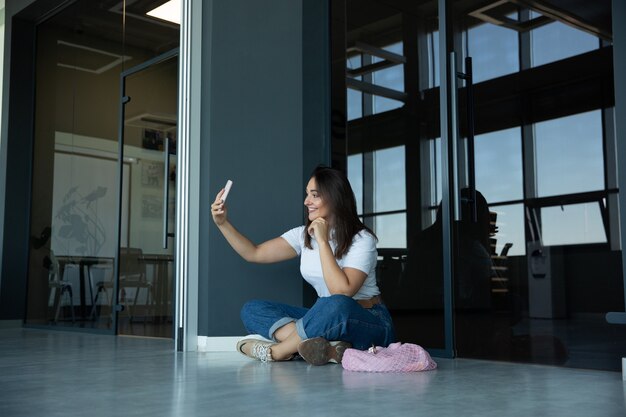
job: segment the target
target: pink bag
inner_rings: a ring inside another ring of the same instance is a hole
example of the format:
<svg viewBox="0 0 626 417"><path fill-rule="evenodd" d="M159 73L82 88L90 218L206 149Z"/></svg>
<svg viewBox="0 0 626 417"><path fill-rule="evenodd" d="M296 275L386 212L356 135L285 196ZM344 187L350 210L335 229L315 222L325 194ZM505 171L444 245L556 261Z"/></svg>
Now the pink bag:
<svg viewBox="0 0 626 417"><path fill-rule="evenodd" d="M373 347L366 351L363 351L351 348L346 349L341 362L344 369L352 371L377 372L404 372L423 371L436 369L437 365L426 351L421 346L409 343L403 344L399 342L390 345L386 348L380 347Z"/></svg>

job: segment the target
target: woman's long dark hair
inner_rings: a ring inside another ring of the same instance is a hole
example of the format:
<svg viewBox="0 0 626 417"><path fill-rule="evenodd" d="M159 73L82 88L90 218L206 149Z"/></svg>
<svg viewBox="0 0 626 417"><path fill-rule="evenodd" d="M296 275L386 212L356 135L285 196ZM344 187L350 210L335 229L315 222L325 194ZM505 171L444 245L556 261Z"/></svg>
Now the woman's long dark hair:
<svg viewBox="0 0 626 417"><path fill-rule="evenodd" d="M333 237L337 245L335 255L336 259L341 259L348 251L355 235L361 231L366 230L376 238L375 234L366 226L362 223L357 214L356 201L354 193L348 180L344 173L336 169L323 166L318 166L310 176L316 180L318 194L328 206L333 216L333 221L332 228L334 233ZM304 232L304 241L307 248L311 249L311 238L307 231L311 222L308 218Z"/></svg>

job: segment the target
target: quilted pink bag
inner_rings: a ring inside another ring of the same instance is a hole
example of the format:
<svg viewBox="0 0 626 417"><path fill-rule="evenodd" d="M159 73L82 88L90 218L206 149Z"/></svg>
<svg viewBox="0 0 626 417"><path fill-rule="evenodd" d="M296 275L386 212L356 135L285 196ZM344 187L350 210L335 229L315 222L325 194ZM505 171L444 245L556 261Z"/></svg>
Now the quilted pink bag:
<svg viewBox="0 0 626 417"><path fill-rule="evenodd" d="M437 364L433 361L428 352L418 345L409 343L402 344L398 342L390 345L386 348L382 347L373 347L366 351L363 351L351 348L346 349L341 362L344 369L352 371L375 372L408 372L432 370L437 368Z"/></svg>

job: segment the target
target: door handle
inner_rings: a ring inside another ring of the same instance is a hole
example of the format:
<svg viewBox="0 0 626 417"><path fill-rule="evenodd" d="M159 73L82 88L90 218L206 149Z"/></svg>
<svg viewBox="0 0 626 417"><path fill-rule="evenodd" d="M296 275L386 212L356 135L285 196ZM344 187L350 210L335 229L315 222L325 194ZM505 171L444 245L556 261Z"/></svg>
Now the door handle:
<svg viewBox="0 0 626 417"><path fill-rule="evenodd" d="M451 96L452 116L451 121L453 129L453 138L455 139L452 145L454 177L454 191L457 198L455 205L454 220L459 221L462 215L461 206L463 199L458 188L459 181L458 164L458 154L457 143L459 135L458 116L458 101L457 78L461 79L466 81L466 101L467 123L467 160L468 188L469 194L465 199L469 204L471 219L475 224L478 220L477 213L477 205L475 175L475 157L474 96L472 57L465 57L465 73L456 71L456 57L453 51L450 58L451 71L456 75L451 78Z"/></svg>
<svg viewBox="0 0 626 417"><path fill-rule="evenodd" d="M476 185L475 182L475 158L474 137L475 133L474 128L474 91L473 78L472 57L465 57L465 73L460 75L466 82L466 95L467 117L467 147L468 183L470 204L472 220L474 223L478 222L477 211Z"/></svg>
<svg viewBox="0 0 626 417"><path fill-rule="evenodd" d="M454 221L460 221L461 217L461 204L459 188L458 157L458 138L459 134L458 125L457 81L456 62L456 56L455 52L451 52L449 56L449 64L453 76L450 77L450 93L451 113L450 117L451 131L451 139L450 144L452 156L452 175L451 182L454 199L453 204L453 217Z"/></svg>
<svg viewBox="0 0 626 417"><path fill-rule="evenodd" d="M164 174L163 181L164 185L163 216L163 248L166 249L168 248L168 239L169 197L169 180L170 162L169 151L170 141L166 134L163 140L164 142Z"/></svg>

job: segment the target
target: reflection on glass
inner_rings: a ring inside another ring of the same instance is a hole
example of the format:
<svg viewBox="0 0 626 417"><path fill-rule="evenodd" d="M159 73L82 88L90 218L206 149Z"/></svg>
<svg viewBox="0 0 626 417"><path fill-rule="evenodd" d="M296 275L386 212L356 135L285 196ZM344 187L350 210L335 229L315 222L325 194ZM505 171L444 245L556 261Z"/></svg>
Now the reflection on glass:
<svg viewBox="0 0 626 417"><path fill-rule="evenodd" d="M373 83L377 85L403 92L404 90L404 72L403 65L397 65L373 72ZM383 49L398 55L403 55L403 46L402 41L393 45L381 49ZM381 62L382 59L375 56L371 58L373 63Z"/></svg>
<svg viewBox="0 0 626 417"><path fill-rule="evenodd" d="M83 1L74 4L37 27L37 60L32 191L30 221L31 231L26 322L30 324L111 329L113 310L94 311L94 284L101 279L111 279L118 237L118 216L119 170L117 132L117 111L120 64L122 45L115 43L102 43L98 24L80 31L69 29L76 27L82 15L81 7L94 5ZM109 30L122 29L120 16L101 10L103 22L108 20ZM124 164L122 181L128 181L128 170ZM101 61L104 55L108 58L107 64L114 63L108 67Z"/></svg>
<svg viewBox="0 0 626 417"><path fill-rule="evenodd" d="M114 258L116 251L116 235L110 231L116 231L117 217L110 214L116 212L117 202L117 194L110 192L117 187L117 160L104 158L105 153L101 152L102 157L55 152L54 161L54 177L52 205L52 225L51 248L58 256L100 256ZM67 134L58 133L56 146L61 147L60 143ZM91 138L92 145L89 149L93 151L98 139Z"/></svg>
<svg viewBox="0 0 626 417"><path fill-rule="evenodd" d="M348 168L353 186L357 177L367 179L355 187L366 203L373 202L374 212L364 217L380 237L377 276L385 302L392 313L399 340L410 341L431 348L444 349L443 244L450 241L451 257L450 271L454 293L454 338L450 340L459 356L604 369L614 369L626 345L626 339L605 326L604 313L624 309L620 253L603 244L581 244L605 241L598 204L536 209L536 220L527 221L526 210L544 202L536 197L604 190L604 179L602 115L600 111L574 115L579 104L560 100L559 114L571 116L553 121L542 106L533 106L526 100L539 85L547 101L570 93L570 86L590 103L602 102L601 92L586 88L564 56L598 48L598 40L572 28L560 27L571 33L564 38L548 32L562 25L556 24L533 30L533 49L515 31L487 24L468 28L471 18L461 13L452 14L452 43L458 58L467 55L474 57L476 123L475 160L477 189L485 195L488 219L476 225L450 219L451 232L444 236L442 216L436 217L443 195L458 191L444 188L442 166L452 168L451 155L441 154L439 90L434 89L440 81L438 21L437 2L396 2L392 11L388 2L372 0L365 9L359 0L346 1L346 37L336 38L342 49L357 41L374 45L391 44L417 45L406 50L408 61L418 63L410 76L420 81L416 90L405 90L419 104L417 113L405 114L406 107L394 110L394 117L371 115L383 108L366 108L360 121L347 124L348 149L367 149L375 159L349 156ZM558 62L559 83L536 76L543 71L521 69L518 55L529 61L533 52L536 66L545 52ZM398 11L420 17L407 26L387 17L397 15ZM521 138L528 130L519 121L543 121L532 126L534 134ZM552 300L565 301L567 315L549 305ZM476 226L483 231L480 246L470 237ZM468 10L466 1L450 2L454 10ZM376 82L395 88L391 70L388 79ZM495 12L509 13L515 7L508 3ZM499 77L497 89L482 81ZM458 169L469 166L460 151ZM488 243L484 245L484 224L489 224ZM542 231L543 247L533 230ZM405 153L412 160L400 166ZM393 132L393 146L386 132ZM536 311L543 310L547 313L539 318ZM518 72L520 77L501 77Z"/></svg>
<svg viewBox="0 0 626 417"><path fill-rule="evenodd" d="M351 185L355 195L357 207L357 213L363 213L363 154L349 155L347 159L348 175L348 179Z"/></svg>
<svg viewBox="0 0 626 417"><path fill-rule="evenodd" d="M436 138L434 141L435 145L433 151L434 153L431 157L434 162L435 166L435 179L436 195L434 201L431 201L431 205L434 206L438 204L442 199L442 159L441 142L441 138Z"/></svg>
<svg viewBox="0 0 626 417"><path fill-rule="evenodd" d="M492 24L480 24L469 29L468 34L468 53L472 60L474 80L475 83L494 78L519 71L519 48L518 33L511 29ZM517 19L515 14L509 18Z"/></svg>
<svg viewBox="0 0 626 417"><path fill-rule="evenodd" d="M401 214L383 215L375 216L375 226L374 231L378 238L378 248L407 248L406 239L407 232L406 229L406 213L399 213Z"/></svg>
<svg viewBox="0 0 626 417"><path fill-rule="evenodd" d="M33 163L32 204L30 216L31 234L26 322L35 325L48 324L67 327L97 329L115 332L116 301L114 267L119 238L123 245L129 242L136 233L131 224L132 218L141 215L141 200L150 199L151 190L141 183L140 167L149 159L143 149L119 159L119 133L120 73L126 69L146 61L159 54L159 48L175 48L179 41L178 26L131 19L125 29L121 5L110 7L98 2L79 0L68 5L37 26L36 83ZM128 286L119 293L121 298L131 297L133 306L145 303L146 291L135 299L133 290ZM139 112L132 115L135 123L145 122L147 114ZM147 89L153 93L166 84L158 81ZM123 38L128 26L132 26L133 37ZM177 67L174 63L173 84L177 84ZM176 95L169 99L176 108ZM139 139L132 146L142 146Z"/></svg>
<svg viewBox="0 0 626 417"><path fill-rule="evenodd" d="M362 110L362 95L359 91L348 88L347 91L347 99L348 121L356 119L361 118L363 113Z"/></svg>
<svg viewBox="0 0 626 417"><path fill-rule="evenodd" d="M378 71L372 72L372 82L377 85L401 92L405 92L404 83L404 69L403 65L397 65ZM395 109L403 106L404 103L400 101L374 95L373 98L373 103L374 107L373 112L374 114ZM382 49L395 53L399 55L403 55L403 42L399 42ZM375 63L383 60L377 57L373 57L372 62Z"/></svg>
<svg viewBox="0 0 626 417"><path fill-rule="evenodd" d="M595 243L605 243L607 239L601 215L600 208L598 203L588 203L584 204L567 205L556 207L541 208L541 226L543 234L543 243L547 246Z"/></svg>
<svg viewBox="0 0 626 417"><path fill-rule="evenodd" d="M376 96L373 97L374 107L374 113L380 113L396 109L401 107L405 104L401 101L395 100L384 97Z"/></svg>
<svg viewBox="0 0 626 417"><path fill-rule="evenodd" d="M555 22L540 27L531 31L531 40L532 66L535 67L567 58L591 51L599 48L600 44L599 39L592 35L572 27L559 22Z"/></svg>
<svg viewBox="0 0 626 417"><path fill-rule="evenodd" d="M429 48L427 56L428 56L429 80L429 87L431 88L436 87L440 85L439 62L439 31L435 31L429 33L427 37L428 47Z"/></svg>
<svg viewBox="0 0 626 417"><path fill-rule="evenodd" d="M497 202L523 199L523 180L521 134L521 128L513 128L505 130L475 136L475 145L476 187L483 193L489 204Z"/></svg>
<svg viewBox="0 0 626 417"><path fill-rule="evenodd" d="M601 113L599 110L534 124L535 134L538 197L591 191L604 189L603 135Z"/></svg>
<svg viewBox="0 0 626 417"><path fill-rule="evenodd" d="M379 212L406 209L405 169L405 148L403 146L380 150L375 152L375 212Z"/></svg>
<svg viewBox="0 0 626 417"><path fill-rule="evenodd" d="M129 195L131 208L128 240L121 240L120 253L119 303L125 306L119 317L119 333L161 337L172 337L173 277L173 247L176 165L177 87L178 58L174 56L127 76L125 80L125 94L132 99L125 105L124 156L136 161L132 168L132 180L129 188L123 188L122 195ZM168 223L168 248L163 247L164 222ZM151 120L149 125L145 123L145 119ZM138 321L142 326L135 326Z"/></svg>
<svg viewBox="0 0 626 417"><path fill-rule="evenodd" d="M354 119L361 118L363 114L363 107L362 92L348 88L347 91L347 106L348 120L352 120ZM361 55L354 55L354 56L347 58L347 69L353 69L361 67L362 64ZM359 77L355 77L356 80L362 80L362 76L357 76Z"/></svg>
<svg viewBox="0 0 626 417"><path fill-rule="evenodd" d="M494 237L495 253L499 255L506 251L509 256L524 256L526 253L524 221L524 208L522 204L516 204L512 205L503 205L489 208L492 215L492 221L494 221L497 231Z"/></svg>

